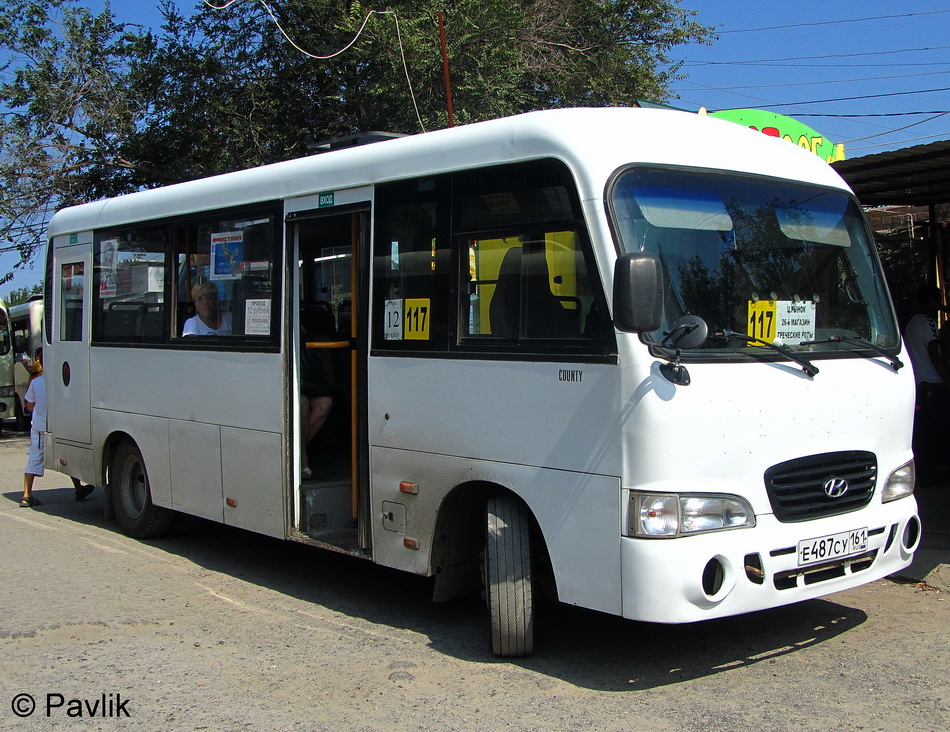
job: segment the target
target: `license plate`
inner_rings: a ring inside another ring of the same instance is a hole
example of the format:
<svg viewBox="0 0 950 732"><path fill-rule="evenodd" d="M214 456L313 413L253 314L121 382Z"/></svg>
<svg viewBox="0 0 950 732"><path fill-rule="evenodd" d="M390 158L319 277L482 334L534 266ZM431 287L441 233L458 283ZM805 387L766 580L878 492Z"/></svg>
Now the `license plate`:
<svg viewBox="0 0 950 732"><path fill-rule="evenodd" d="M867 549L867 527L854 530L801 541L798 545L798 565L803 566L835 559L861 553Z"/></svg>

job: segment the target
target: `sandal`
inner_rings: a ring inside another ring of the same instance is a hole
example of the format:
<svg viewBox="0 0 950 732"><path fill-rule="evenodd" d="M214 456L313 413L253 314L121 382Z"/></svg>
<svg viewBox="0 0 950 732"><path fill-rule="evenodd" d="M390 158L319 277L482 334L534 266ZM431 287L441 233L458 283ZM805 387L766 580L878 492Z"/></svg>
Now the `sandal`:
<svg viewBox="0 0 950 732"><path fill-rule="evenodd" d="M20 507L32 507L42 505L41 501L31 496L22 498L19 503Z"/></svg>

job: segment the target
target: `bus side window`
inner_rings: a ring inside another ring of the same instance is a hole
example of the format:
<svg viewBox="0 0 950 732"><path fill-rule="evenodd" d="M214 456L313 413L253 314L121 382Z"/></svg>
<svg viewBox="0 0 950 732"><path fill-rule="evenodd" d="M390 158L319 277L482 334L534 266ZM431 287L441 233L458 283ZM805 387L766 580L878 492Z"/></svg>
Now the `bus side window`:
<svg viewBox="0 0 950 732"><path fill-rule="evenodd" d="M470 264L466 336L488 336L513 341L524 339L578 339L590 335L586 323L590 322L595 299L588 285L588 275L583 254L573 246L578 238L575 232L526 233L497 239L469 240L468 245Z"/></svg>
<svg viewBox="0 0 950 732"><path fill-rule="evenodd" d="M62 310L60 337L62 341L82 341L83 305L83 295L85 284L84 267L82 263L72 263L62 265L60 287L61 285L60 298ZM32 358L33 354L27 354Z"/></svg>
<svg viewBox="0 0 950 732"><path fill-rule="evenodd" d="M376 230L374 252L375 311L373 341L374 347L389 350L420 351L447 351L451 303L448 273L450 254L446 246L447 240L441 229L446 210L440 198L440 182L433 179L420 179L382 186L377 189ZM341 321L346 314L341 310Z"/></svg>
<svg viewBox="0 0 950 732"><path fill-rule="evenodd" d="M245 214L218 215L204 221L177 228L174 235L176 268L174 281L176 312L173 318L172 337L210 338L205 344L240 338L247 341L276 340L277 330L276 303L274 298L278 251L274 217L271 213L250 211Z"/></svg>
<svg viewBox="0 0 950 732"><path fill-rule="evenodd" d="M94 297L93 340L98 343L159 343L164 337L166 238L166 227L144 227L115 231L97 232L94 251ZM64 323L68 323L69 311L64 314Z"/></svg>

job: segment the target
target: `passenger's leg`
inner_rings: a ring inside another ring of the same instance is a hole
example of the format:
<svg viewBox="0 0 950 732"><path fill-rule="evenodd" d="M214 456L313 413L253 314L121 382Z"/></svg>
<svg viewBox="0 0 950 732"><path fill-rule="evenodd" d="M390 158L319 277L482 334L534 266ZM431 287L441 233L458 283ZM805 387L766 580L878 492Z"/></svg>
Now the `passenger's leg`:
<svg viewBox="0 0 950 732"><path fill-rule="evenodd" d="M311 477L311 472L309 466L308 447L310 439L309 433L310 415L310 399L305 396L301 395L300 400L300 429L301 451L301 467L304 479Z"/></svg>
<svg viewBox="0 0 950 732"><path fill-rule="evenodd" d="M308 442L314 438L322 428L326 422L332 405L332 397L326 396L311 398L309 408L309 419Z"/></svg>

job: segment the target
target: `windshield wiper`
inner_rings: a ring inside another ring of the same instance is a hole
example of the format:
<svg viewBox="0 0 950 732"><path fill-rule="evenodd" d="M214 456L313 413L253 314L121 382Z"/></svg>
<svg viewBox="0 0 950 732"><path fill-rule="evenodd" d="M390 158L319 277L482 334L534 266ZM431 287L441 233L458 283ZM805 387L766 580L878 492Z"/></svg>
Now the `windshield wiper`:
<svg viewBox="0 0 950 732"><path fill-rule="evenodd" d="M824 339L800 342L800 346L807 346L830 343L849 343L859 345L869 349L889 361L895 372L899 371L905 364L895 356L888 353L883 349L867 340L859 336L847 336L838 335Z"/></svg>
<svg viewBox="0 0 950 732"><path fill-rule="evenodd" d="M768 341L726 329L713 333L711 337L722 336L726 338L739 340L750 343L760 344L779 353L802 366L802 370L809 376L814 377L820 370L806 359L792 352L788 349Z"/></svg>

